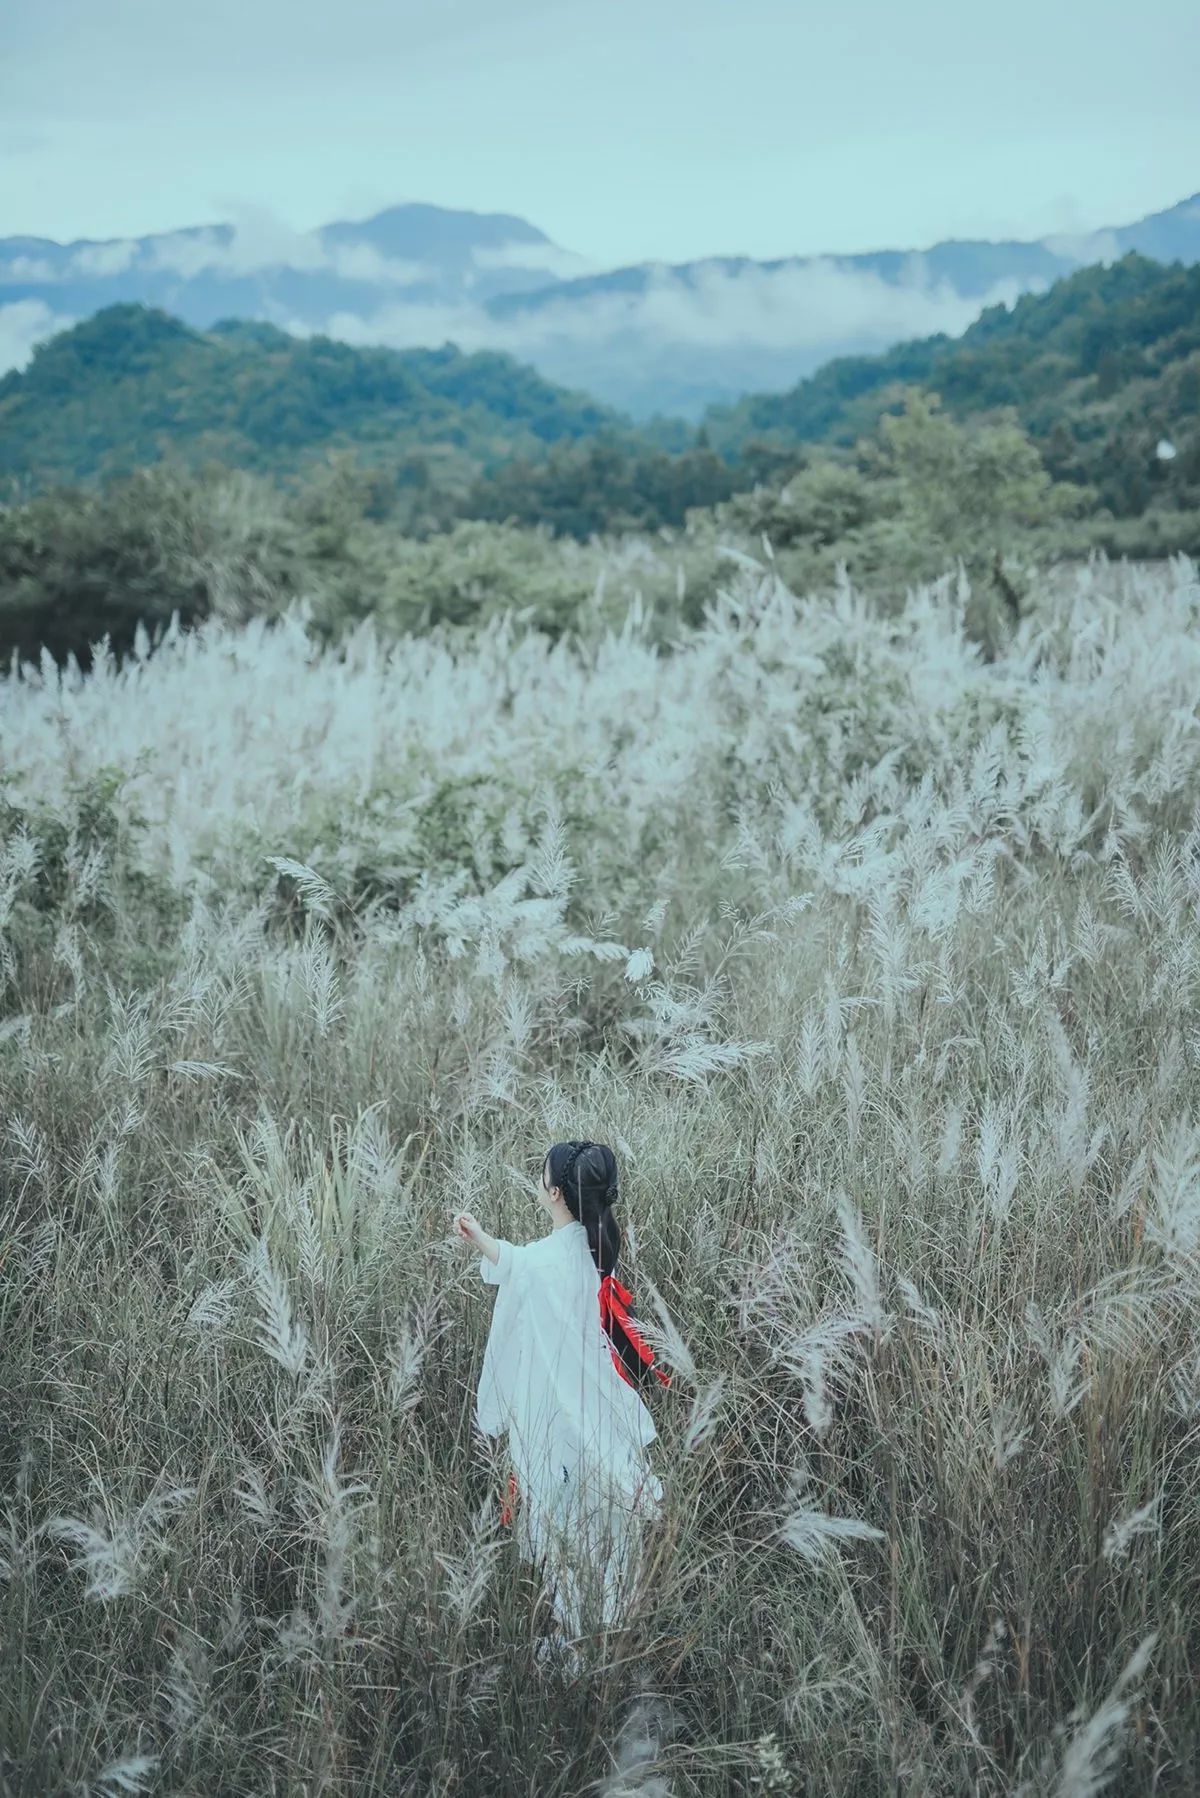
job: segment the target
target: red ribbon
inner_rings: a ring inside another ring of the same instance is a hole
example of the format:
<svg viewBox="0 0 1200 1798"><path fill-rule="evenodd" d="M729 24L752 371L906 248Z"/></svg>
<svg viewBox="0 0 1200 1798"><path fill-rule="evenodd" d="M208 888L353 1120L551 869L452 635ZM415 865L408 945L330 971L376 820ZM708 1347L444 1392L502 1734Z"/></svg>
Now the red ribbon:
<svg viewBox="0 0 1200 1798"><path fill-rule="evenodd" d="M621 1325L629 1341L643 1362L653 1364L653 1351L637 1330L628 1310L633 1298L632 1292L610 1273L602 1277L599 1290L599 1303L602 1324L607 1332L609 1319L616 1319ZM506 1501L501 1508L500 1523L506 1525L512 1521L514 1507L519 1497L519 1491L514 1472L509 1473ZM610 1349L617 1372L630 1386L635 1383L626 1369L616 1346L610 1342ZM652 1370L661 1383L667 1386L671 1384L670 1376L654 1365Z"/></svg>
<svg viewBox="0 0 1200 1798"><path fill-rule="evenodd" d="M611 1319L619 1322L627 1338L644 1364L653 1365L653 1351L638 1332L628 1311L634 1295L610 1272L602 1277L599 1290L600 1311L602 1323L607 1331ZM625 1367L616 1345L609 1343L616 1369L630 1386L635 1384ZM670 1376L654 1365L651 1369L662 1384L670 1386Z"/></svg>

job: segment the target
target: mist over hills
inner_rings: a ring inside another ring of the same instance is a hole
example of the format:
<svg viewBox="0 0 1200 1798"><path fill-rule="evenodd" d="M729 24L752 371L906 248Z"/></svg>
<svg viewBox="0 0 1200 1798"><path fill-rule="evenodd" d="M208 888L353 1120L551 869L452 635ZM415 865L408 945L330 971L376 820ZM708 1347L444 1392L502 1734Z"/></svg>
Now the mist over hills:
<svg viewBox="0 0 1200 1798"><path fill-rule="evenodd" d="M1139 516L1150 503L1190 509L1200 501L1200 264L1160 263L1131 250L1110 266L1096 264L1059 279L1048 292L989 307L961 334L908 339L879 355L836 358L783 393L764 391L706 410L701 428L683 418L640 422L499 352L359 347L321 336L297 338L266 322L228 319L202 331L160 309L131 302L108 307L37 347L27 368L0 376L0 479L11 498L28 497L60 483L94 484L167 459L196 468L210 461L286 480L324 466L336 450L379 479L414 528L434 528L457 516L548 522L584 535L619 518L647 525L682 522L689 506L707 506L781 468L798 466L819 446L846 457L915 386L937 394L947 417L965 424L1011 409L1054 478L1089 485L1115 517Z"/></svg>
<svg viewBox="0 0 1200 1798"><path fill-rule="evenodd" d="M23 367L34 343L116 302L143 302L203 331L228 318L265 322L301 337L320 333L353 345L503 351L550 380L644 421L659 413L697 421L708 405L787 389L835 357L878 354L910 338L961 334L984 309L1045 291L1066 273L1134 251L1162 262L1200 262L1200 193L1145 219L1081 235L995 243L952 240L921 250L888 249L841 256L802 256L763 261L736 255L599 270L521 218L406 203L364 220L336 222L299 234L264 212L249 210L236 221L131 239L63 244L39 237L0 238L0 367Z"/></svg>

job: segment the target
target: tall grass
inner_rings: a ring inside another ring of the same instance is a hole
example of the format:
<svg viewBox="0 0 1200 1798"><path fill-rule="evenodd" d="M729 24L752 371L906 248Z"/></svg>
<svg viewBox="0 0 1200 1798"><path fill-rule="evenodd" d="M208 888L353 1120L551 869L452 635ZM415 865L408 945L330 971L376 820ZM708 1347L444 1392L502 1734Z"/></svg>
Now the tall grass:
<svg viewBox="0 0 1200 1798"><path fill-rule="evenodd" d="M642 611L589 647L498 620L473 636L385 640L367 623L337 652L316 649L295 612L278 626L208 627L82 681L28 666L3 691L0 880L0 1780L10 1793L1059 1794L1194 1791L1200 1781L1200 1331L1200 717L1200 583L1187 560L1144 571L1098 559L1052 577L1000 656L985 663L965 627L967 583L954 575L876 608L848 586L804 600L743 559L701 628L663 650ZM596 1636L573 1683L535 1659L549 1604L498 1521L503 1460L471 1423L489 1296L448 1235L458 1207L519 1240L541 1227L531 1188L546 1144L579 1133L611 1141L622 1166L623 1273L673 1386L651 1391L667 1498L625 1626Z"/></svg>

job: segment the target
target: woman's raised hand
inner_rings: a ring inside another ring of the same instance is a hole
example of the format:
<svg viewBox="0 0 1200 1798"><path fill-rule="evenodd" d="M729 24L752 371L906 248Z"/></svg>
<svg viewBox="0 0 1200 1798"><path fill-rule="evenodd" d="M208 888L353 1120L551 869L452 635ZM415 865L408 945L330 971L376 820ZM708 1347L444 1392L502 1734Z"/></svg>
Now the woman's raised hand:
<svg viewBox="0 0 1200 1798"><path fill-rule="evenodd" d="M461 1212L454 1215L452 1233L453 1239L461 1244L481 1248L483 1240L487 1234L474 1216L468 1212Z"/></svg>

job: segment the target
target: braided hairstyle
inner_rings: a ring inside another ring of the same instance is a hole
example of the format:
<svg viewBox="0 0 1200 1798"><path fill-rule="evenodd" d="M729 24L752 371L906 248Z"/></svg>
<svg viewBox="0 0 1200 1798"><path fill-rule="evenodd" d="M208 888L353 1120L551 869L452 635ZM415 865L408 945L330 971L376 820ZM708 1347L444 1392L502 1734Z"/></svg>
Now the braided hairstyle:
<svg viewBox="0 0 1200 1798"><path fill-rule="evenodd" d="M612 1209L618 1195L618 1177L614 1154L608 1146L584 1141L557 1142L547 1151L547 1184L560 1190L570 1212L585 1227L591 1252L602 1279L615 1273L622 1237ZM616 1315L609 1311L604 1324L613 1348L634 1385L642 1385L651 1369L652 1355L643 1343L640 1352ZM669 1382L658 1369L654 1370L665 1385Z"/></svg>

